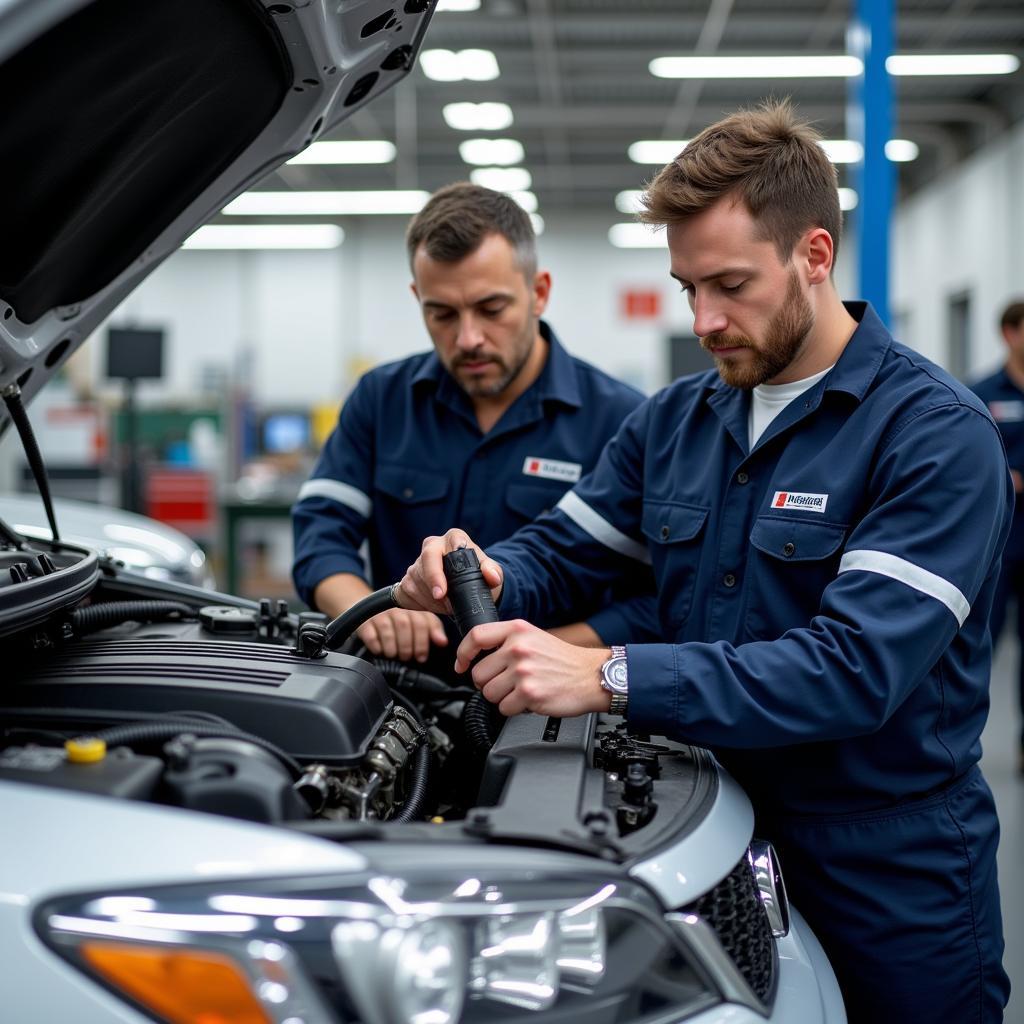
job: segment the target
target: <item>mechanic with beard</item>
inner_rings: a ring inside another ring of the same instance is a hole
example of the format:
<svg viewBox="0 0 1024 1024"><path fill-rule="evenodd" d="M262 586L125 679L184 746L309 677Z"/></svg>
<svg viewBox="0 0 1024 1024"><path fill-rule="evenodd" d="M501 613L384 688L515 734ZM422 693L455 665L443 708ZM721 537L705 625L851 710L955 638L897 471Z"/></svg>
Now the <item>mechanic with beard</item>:
<svg viewBox="0 0 1024 1024"><path fill-rule="evenodd" d="M413 276L412 286L435 350L381 366L363 376L343 407L339 419L293 509L296 588L305 602L334 617L371 592L359 548L368 541L371 576L376 587L398 580L419 552L419 538L459 521L489 544L505 537L557 502L570 486L593 467L605 443L643 398L641 393L567 353L542 317L551 289L550 273L537 268L536 240L528 215L508 196L467 182L439 189L409 225L406 240ZM448 645L444 623L433 613L397 609L374 616L357 631L372 653L426 662L431 648ZM640 580L643 595L607 603L583 623L561 623L556 633L572 643L599 645L645 636L655 613L648 579Z"/></svg>
<svg viewBox="0 0 1024 1024"><path fill-rule="evenodd" d="M831 279L841 221L834 172L810 127L796 121L788 103L769 103L707 127L648 187L643 220L666 227L671 269L694 309L694 329L719 370L679 379L632 413L590 474L562 499L556 512L479 556L504 621L476 626L458 648L456 668L465 669L482 650L491 652L472 668L473 683L507 715L527 710L553 716L623 710L634 729L708 746L749 792L757 814L757 834L776 843L791 897L827 949L853 1022L999 1021L1008 996L996 871L998 825L991 795L978 767L991 661L988 620L1013 506L1013 488L996 427L980 400L944 371L894 340L869 305L841 302ZM663 641L601 651L573 649L537 629L551 608L586 609L588 595L642 562L654 568ZM465 530L427 539L401 585L403 606L440 610L445 595L441 553L472 541Z"/></svg>

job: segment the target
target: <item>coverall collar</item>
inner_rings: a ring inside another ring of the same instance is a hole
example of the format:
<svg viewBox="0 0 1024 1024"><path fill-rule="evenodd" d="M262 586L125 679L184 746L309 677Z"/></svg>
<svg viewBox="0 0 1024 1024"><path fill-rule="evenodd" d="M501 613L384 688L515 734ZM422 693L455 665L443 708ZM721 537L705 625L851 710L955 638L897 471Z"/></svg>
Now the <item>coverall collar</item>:
<svg viewBox="0 0 1024 1024"><path fill-rule="evenodd" d="M844 302L845 308L858 325L832 370L803 396L803 402L793 403L776 418L758 441L756 448L818 409L826 391L844 392L860 402L871 386L892 343L892 337L869 303L864 301ZM747 420L750 402L749 392L730 386L717 375L710 381L708 402L744 452L748 452L747 435Z"/></svg>

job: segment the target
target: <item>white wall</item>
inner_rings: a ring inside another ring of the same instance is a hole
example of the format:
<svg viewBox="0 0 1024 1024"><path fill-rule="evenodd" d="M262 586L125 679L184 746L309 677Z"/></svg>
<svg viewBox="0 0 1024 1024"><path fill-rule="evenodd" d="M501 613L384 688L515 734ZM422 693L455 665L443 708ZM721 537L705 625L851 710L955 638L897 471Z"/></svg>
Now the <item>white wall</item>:
<svg viewBox="0 0 1024 1024"><path fill-rule="evenodd" d="M411 293L403 240L404 218L349 218L342 248L323 252L236 252L182 251L170 258L110 317L110 324L165 325L168 331L165 382L143 386L140 398L184 399L195 393L202 364L214 362L233 369L251 352L253 392L259 401L278 404L330 401L345 392L350 367L366 360L380 362L425 349L429 343ZM553 273L554 287L547 316L569 350L650 392L666 380L666 335L689 330L692 320L684 298L669 277L667 249L619 250L606 241L611 216L550 216L539 242L542 265ZM655 289L662 293L662 314L657 320L625 320L620 311L622 293L626 288ZM102 373L102 328L91 343L90 365L96 381Z"/></svg>
<svg viewBox="0 0 1024 1024"><path fill-rule="evenodd" d="M949 297L959 292L970 292L970 367L976 372L998 365L1004 354L996 323L1000 312L1011 299L1024 296L1024 123L900 207L895 220L891 309L901 317L902 341L940 363L945 363L947 339L947 309Z"/></svg>
<svg viewBox="0 0 1024 1024"><path fill-rule="evenodd" d="M356 366L397 358L425 348L428 342L408 286L403 240L405 217L347 218L344 246L327 252L236 252L181 251L169 259L112 317L110 323L164 324L169 331L167 381L142 387L141 399L186 400L196 393L203 364L217 363L236 374L248 366L254 397L263 404L330 402L345 394ZM946 360L947 298L966 289L971 293L972 367L995 365L1001 354L994 320L1004 303L1024 289L1024 125L898 208L894 223L891 308L898 317L901 340L940 362ZM669 274L666 250L616 250L606 239L615 214L563 215L545 209L546 230L539 240L541 263L553 272L554 286L548 317L571 351L650 392L667 378L666 335L688 331L693 319ZM628 321L620 313L621 294L627 288L658 289L662 296L662 315L655 321ZM855 297L853 240L845 240L835 279L843 297ZM95 380L100 378L102 345L94 342L88 355Z"/></svg>

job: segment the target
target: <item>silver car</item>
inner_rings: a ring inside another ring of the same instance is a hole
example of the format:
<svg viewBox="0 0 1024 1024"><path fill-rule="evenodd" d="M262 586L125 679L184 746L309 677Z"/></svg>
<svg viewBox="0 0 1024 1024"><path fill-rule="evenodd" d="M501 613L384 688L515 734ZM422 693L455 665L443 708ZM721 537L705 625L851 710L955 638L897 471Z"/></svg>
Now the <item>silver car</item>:
<svg viewBox="0 0 1024 1024"><path fill-rule="evenodd" d="M183 582L213 590L215 581L202 548L182 532L150 518L123 510L71 499L55 499L53 503L63 538L69 542L93 549L102 556L121 563L127 568L154 579ZM0 517L24 537L39 540L49 539L51 534L40 499L31 495L0 493Z"/></svg>
<svg viewBox="0 0 1024 1024"><path fill-rule="evenodd" d="M69 536L31 537L0 520L0 633L5 665L0 693L0 1008L10 1021L432 1024L645 1022L835 1024L846 1019L835 977L815 937L789 902L772 849L754 839L751 804L705 750L636 734L611 715L559 720L528 714L503 722L470 690L403 664L370 661L348 647L355 627L390 601L387 587L330 625L271 601L255 603L129 570ZM0 0L0 93L8 97L0 143L6 177L0 276L0 428L14 423L45 495L45 472L23 406L125 296L217 209L407 74L428 27L434 0Z"/></svg>

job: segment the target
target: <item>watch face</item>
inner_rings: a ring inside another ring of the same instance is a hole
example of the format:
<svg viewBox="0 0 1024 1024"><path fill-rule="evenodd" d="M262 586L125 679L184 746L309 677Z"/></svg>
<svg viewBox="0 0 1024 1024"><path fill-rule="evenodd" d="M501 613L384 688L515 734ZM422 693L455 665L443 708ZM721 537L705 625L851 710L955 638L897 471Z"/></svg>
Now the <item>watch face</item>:
<svg viewBox="0 0 1024 1024"><path fill-rule="evenodd" d="M626 694L628 690L628 682L627 659L623 657L614 657L605 662L601 669L605 688L616 694Z"/></svg>

